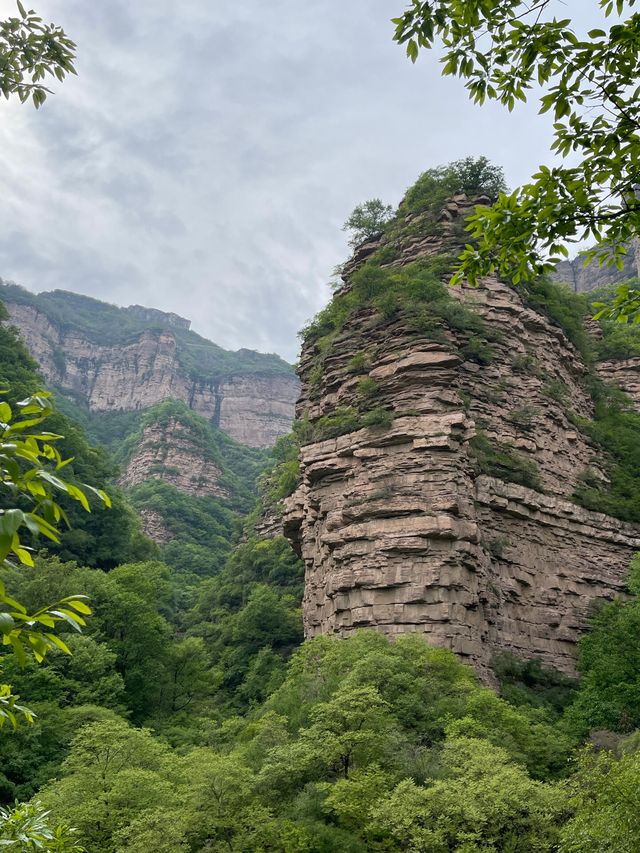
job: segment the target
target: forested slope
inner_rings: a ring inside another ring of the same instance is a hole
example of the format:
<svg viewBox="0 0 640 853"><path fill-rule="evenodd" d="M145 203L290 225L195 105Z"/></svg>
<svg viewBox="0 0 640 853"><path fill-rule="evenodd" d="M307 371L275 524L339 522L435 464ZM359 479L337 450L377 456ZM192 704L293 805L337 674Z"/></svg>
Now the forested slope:
<svg viewBox="0 0 640 853"><path fill-rule="evenodd" d="M4 567L2 581L29 610L71 595L87 594L93 610L81 635L66 625L59 630L74 654L53 654L23 667L2 647L2 677L38 715L32 724L0 728L0 799L11 811L14 800L30 801L40 821L76 827L76 841L44 846L47 851L101 853L201 853L208 851L303 853L363 852L466 853L552 851L583 853L637 850L640 828L636 801L640 775L640 565L634 561L617 600L593 603L589 631L578 644L578 680L529 660L502 655L490 661L497 691L486 686L458 657L414 634L391 641L375 631L356 631L348 638L321 636L302 641L303 567L283 537L259 538L254 529L268 529L300 479L299 447L347 436L355 429L390 430L395 419L387 397L363 379L367 353L352 358L355 405L299 420L292 436L280 439L271 458L277 465L261 477L262 508L253 482L270 460L265 452L243 448L180 402L165 402L144 413L108 413L100 424L85 412L78 417L115 453L91 450L68 405L52 424L65 437L69 479L104 485L114 498L114 509L74 514L60 544L39 552L34 567ZM637 488L637 415L627 397L594 384L588 441L607 479L583 483L573 501L607 501L610 513L635 520ZM389 315L418 307L429 335L454 322L481 371L488 351L504 342L485 339L486 328L443 293L441 284L411 270L388 288L384 273L364 295ZM527 297L543 306L559 333L590 349L592 365L631 362L640 350L636 331L603 325L595 335L583 336L587 305L544 283ZM6 322L0 325L0 373L13 401L42 386L37 369ZM500 476L531 477L521 451L501 452L490 439L477 447L478 465L500 466ZM158 514L170 537L154 544L144 537L136 510ZM559 398L562 390L537 373L534 359L520 358L521 375ZM339 301L313 325L316 341L334 333ZM0 839L24 825L29 810L0 816ZM330 373L330 345L320 345L315 396ZM495 559L514 545L495 542ZM395 498L381 493L381 512ZM141 463L149 476L137 481ZM167 446L167 433L180 438Z"/></svg>

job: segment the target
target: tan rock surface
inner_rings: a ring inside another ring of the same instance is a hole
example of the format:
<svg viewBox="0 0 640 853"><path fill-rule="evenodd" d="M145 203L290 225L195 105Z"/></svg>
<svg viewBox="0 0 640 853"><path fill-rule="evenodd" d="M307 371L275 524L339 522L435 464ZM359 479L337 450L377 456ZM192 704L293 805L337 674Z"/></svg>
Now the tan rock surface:
<svg viewBox="0 0 640 853"><path fill-rule="evenodd" d="M364 374L377 382L375 402L394 410L392 427L364 429L333 439L306 444L301 449L302 484L287 502L283 530L306 564L306 587L303 608L306 635L337 633L344 635L359 627L372 627L390 635L416 631L462 655L490 679L490 663L494 653L507 650L523 658L535 657L563 671L574 673L574 648L593 602L620 594L631 557L640 546L640 529L583 509L569 501L583 470L598 469L598 450L573 426L571 413L590 418L593 404L584 383L586 367L560 328L526 305L517 291L491 278L479 288L455 290L454 295L475 307L495 334L492 363L481 365L455 354L456 334L441 344L413 330L403 318L382 323L371 308L362 308L332 344L318 382L312 343L303 347L300 370L303 388L297 411L314 421L341 406L357 405L359 380ZM525 458L538 466L545 493L477 474L469 442L480 429L492 440L511 444ZM414 236L399 248L393 265L443 251L449 244L453 225L470 204L459 197L442 218L442 238ZM364 354L368 366L361 376L349 371L355 355ZM347 277L369 254L366 243L347 267Z"/></svg>
<svg viewBox="0 0 640 853"><path fill-rule="evenodd" d="M176 340L170 329L148 330L126 345L104 346L90 342L74 330L62 331L53 326L46 317L31 306L7 301L6 305L12 321L20 331L32 354L40 365L46 380L85 399L93 411L139 410L169 398L182 401L220 427L232 437L249 446L270 447L279 436L289 431L299 388L298 381L294 375L251 374L227 377L217 382L199 382L186 375L178 361Z"/></svg>
<svg viewBox="0 0 640 853"><path fill-rule="evenodd" d="M140 509L139 513L142 523L143 533L159 545L166 545L173 537L167 528L164 519L160 513L150 509Z"/></svg>
<svg viewBox="0 0 640 853"><path fill-rule="evenodd" d="M160 479L173 485L181 492L192 495L208 495L221 498L230 498L229 492L219 483L221 471L213 462L203 457L201 449L194 445L193 437L187 427L173 419L169 419L166 425L154 424L145 427L141 441L130 458L119 480L121 486L130 487L151 479Z"/></svg>
<svg viewBox="0 0 640 853"><path fill-rule="evenodd" d="M602 362L597 365L597 370L598 374L603 380L615 385L628 394L634 402L637 409L640 410L640 357L634 357L622 361L614 362Z"/></svg>

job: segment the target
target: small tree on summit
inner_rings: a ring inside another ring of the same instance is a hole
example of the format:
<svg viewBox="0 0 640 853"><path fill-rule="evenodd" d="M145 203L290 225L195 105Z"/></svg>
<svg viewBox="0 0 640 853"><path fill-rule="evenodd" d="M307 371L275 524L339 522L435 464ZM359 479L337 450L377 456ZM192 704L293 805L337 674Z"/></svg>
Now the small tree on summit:
<svg viewBox="0 0 640 853"><path fill-rule="evenodd" d="M380 233L393 216L393 207L385 204L378 198L374 198L356 206L344 225L343 230L353 232L348 244L354 246Z"/></svg>

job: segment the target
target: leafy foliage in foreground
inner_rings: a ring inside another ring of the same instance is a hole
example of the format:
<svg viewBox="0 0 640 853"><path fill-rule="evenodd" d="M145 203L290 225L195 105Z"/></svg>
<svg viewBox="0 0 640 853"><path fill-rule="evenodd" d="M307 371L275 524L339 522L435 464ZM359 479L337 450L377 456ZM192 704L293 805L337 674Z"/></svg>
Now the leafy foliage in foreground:
<svg viewBox="0 0 640 853"><path fill-rule="evenodd" d="M552 168L542 165L531 181L510 194L502 192L493 207L478 207L468 229L472 236L461 257L457 278L474 280L493 271L517 283L549 270L567 251L565 241L587 239L597 241L590 255L619 262L628 242L640 233L639 161L640 89L636 88L640 70L637 14L630 14L635 0L598 0L594 5L608 18L617 17L608 30L594 29L585 34L578 19L557 19L551 0L530 4L518 0L470 4L461 0L442 0L437 4L423 0L412 0L407 10L396 20L395 40L405 45L409 58L415 62L421 49L442 48L442 75L461 77L473 101L497 100L511 111L519 100L524 102L533 87L541 87L540 111L554 116L554 141L551 149L566 161ZM640 322L640 295L637 289L627 289L613 309L613 315L629 316Z"/></svg>
<svg viewBox="0 0 640 853"><path fill-rule="evenodd" d="M568 721L578 735L583 736L591 730L602 729L620 733L629 733L640 728L640 598L640 555L632 565L629 581L629 588L633 595L629 601L617 600L603 605L592 620L593 630L580 641L578 665L582 676L581 688L567 713Z"/></svg>
<svg viewBox="0 0 640 853"><path fill-rule="evenodd" d="M0 808L0 845L14 853L32 853L37 850L46 853L83 853L83 848L76 841L76 831L63 824L52 825L47 812L42 810L38 803L17 805L11 809Z"/></svg>
<svg viewBox="0 0 640 853"><path fill-rule="evenodd" d="M16 564L23 567L34 567L33 555L24 540L25 530L34 537L44 536L54 543L59 544L58 526L68 518L59 502L61 494L78 502L86 512L92 511L86 494L90 492L109 508L112 503L105 492L86 485L78 486L62 478L59 472L71 461L63 459L55 443L62 437L41 427L52 412L47 394L43 393L17 403L18 415L6 401L0 402L0 492L5 507L0 509L0 567L11 571ZM13 594L9 596L5 582L0 577L0 631L2 645L11 649L22 666L31 654L39 664L48 652L57 649L69 654L68 646L53 629L63 623L78 631L86 624L83 617L92 613L83 596L71 592L48 606L37 605L31 611ZM33 723L33 713L20 703L8 685L0 684L0 728L8 721L15 729L20 715Z"/></svg>
<svg viewBox="0 0 640 853"><path fill-rule="evenodd" d="M75 74L74 62L76 46L60 27L53 24L46 25L33 10L27 11L19 0L17 4L19 16L0 21L0 93L7 99L16 95L23 104L31 97L34 107L39 108L51 92L43 82L48 75L62 81L69 74Z"/></svg>
<svg viewBox="0 0 640 853"><path fill-rule="evenodd" d="M73 460L64 469L65 480L74 488L82 488L87 492L92 512L88 515L79 500L72 499L64 503L67 532L60 542L47 540L48 547L65 559L74 559L83 564L110 568L129 559L143 559L155 553L154 545L143 537L140 522L120 490L111 482L116 473L116 468L103 450L89 447L81 429L62 413L53 409L49 396L40 394L43 384L36 365L15 329L5 324L8 317L5 307L0 303L0 388L9 389L3 400L15 409L20 401L36 396L45 402L47 432L60 436L54 443L61 458ZM107 487L112 507L105 512L103 499L94 491ZM15 507L7 492L0 495L0 509Z"/></svg>

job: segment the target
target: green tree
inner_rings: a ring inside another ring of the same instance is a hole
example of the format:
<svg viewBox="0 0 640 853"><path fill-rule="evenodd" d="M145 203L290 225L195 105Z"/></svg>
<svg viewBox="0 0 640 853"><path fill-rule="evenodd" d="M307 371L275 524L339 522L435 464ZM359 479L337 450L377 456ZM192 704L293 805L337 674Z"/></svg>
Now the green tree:
<svg viewBox="0 0 640 853"><path fill-rule="evenodd" d="M179 766L178 771L185 787L185 810L190 815L188 837L193 849L234 850L243 850L235 844L236 836L244 831L254 808L255 777L250 768L245 765L238 754L220 755L209 749L202 748L191 751ZM272 814L262 807L262 819L271 820ZM262 849L248 846L244 849Z"/></svg>
<svg viewBox="0 0 640 853"><path fill-rule="evenodd" d="M562 831L561 853L635 853L638 849L640 837L640 753L623 754L618 760L611 752L585 750L579 758L577 772L567 784L573 815Z"/></svg>
<svg viewBox="0 0 640 853"><path fill-rule="evenodd" d="M399 736L386 703L375 688L364 686L338 690L330 701L316 704L310 711L310 725L300 729L295 741L276 748L269 753L261 774L262 784L266 789L274 783L277 791L286 790L289 786L298 787L310 781L341 778L348 779L353 768L362 768L384 757L388 760L393 749L398 747Z"/></svg>
<svg viewBox="0 0 640 853"><path fill-rule="evenodd" d="M121 831L142 813L150 809L171 807L175 801L171 780L171 761L168 749L147 730L134 729L122 720L106 720L85 725L75 737L69 754L62 766L62 778L45 787L38 796L56 819L70 822L77 827L83 841L93 853L113 853L112 835Z"/></svg>
<svg viewBox="0 0 640 853"><path fill-rule="evenodd" d="M479 207L469 223L475 242L464 250L455 282L465 277L473 281L494 271L516 283L549 269L568 252L564 242L586 239L596 242L588 256L619 263L626 245L640 234L640 87L640 57L637 13L624 17L636 0L598 0L594 3L607 18L616 17L608 30L599 29L581 33L578 20L556 18L551 0L527 3L522 0L490 0L473 4L463 0L412 0L404 14L395 19L395 41L405 45L409 58L415 62L421 49L441 48L442 74L463 78L471 99L480 104L487 99L496 100L512 110L518 101L525 101L533 88L541 87L541 112L554 116L553 152L565 161L552 168L542 165L531 181L509 194L502 193L493 207ZM640 322L640 292L630 288L613 310Z"/></svg>
<svg viewBox="0 0 640 853"><path fill-rule="evenodd" d="M48 75L62 81L67 74L75 74L74 63L76 45L68 38L63 30L53 24L45 25L32 9L27 11L21 2L17 0L19 16L0 21L0 91L7 100L15 94L24 104L30 97L37 109L51 92L42 82Z"/></svg>
<svg viewBox="0 0 640 853"><path fill-rule="evenodd" d="M151 808L141 812L124 827L114 833L113 840L116 848L115 853L180 853L188 853L189 848L185 839L186 820L184 814L162 808Z"/></svg>
<svg viewBox="0 0 640 853"><path fill-rule="evenodd" d="M174 640L169 646L161 688L161 704L168 713L174 714L188 709L196 701L211 693L216 684L215 674L211 672L209 657L203 640L198 637L188 637L181 640Z"/></svg>
<svg viewBox="0 0 640 853"><path fill-rule="evenodd" d="M374 198L356 206L344 224L343 230L353 232L349 242L352 247L367 239L371 238L382 232L393 216L393 209L390 205L386 205L378 198Z"/></svg>
<svg viewBox="0 0 640 853"><path fill-rule="evenodd" d="M387 838L394 843L385 850L410 850L414 853L428 853L509 851L513 853L530 853L556 850L559 832L558 825L563 803L561 794L551 786L531 780L522 768L512 763L506 751L481 740L459 738L449 740L444 746L438 778L425 787L419 786L410 778L400 782L393 792L372 809L372 821L367 832L372 839Z"/></svg>
<svg viewBox="0 0 640 853"><path fill-rule="evenodd" d="M584 736L592 729L605 729L620 733L628 733L640 727L640 598L640 556L633 561L628 585L634 596L626 600L619 599L603 605L591 621L592 629L581 638L578 648L578 667L582 677L579 691L566 713L566 722L579 736Z"/></svg>
<svg viewBox="0 0 640 853"><path fill-rule="evenodd" d="M425 210L430 210L439 213L438 209L446 198L460 192L472 197L484 196L493 201L507 189L502 168L494 165L485 156L464 158L426 171L420 176L413 186L408 189L400 205L399 213L419 213Z"/></svg>
<svg viewBox="0 0 640 853"><path fill-rule="evenodd" d="M221 681L216 696L216 704L240 710L246 709L250 704L263 701L283 680L286 660L302 640L301 600L303 567L284 538L263 539L251 538L235 548L216 577L205 580L198 588L195 605L185 618L189 632L202 637Z"/></svg>

